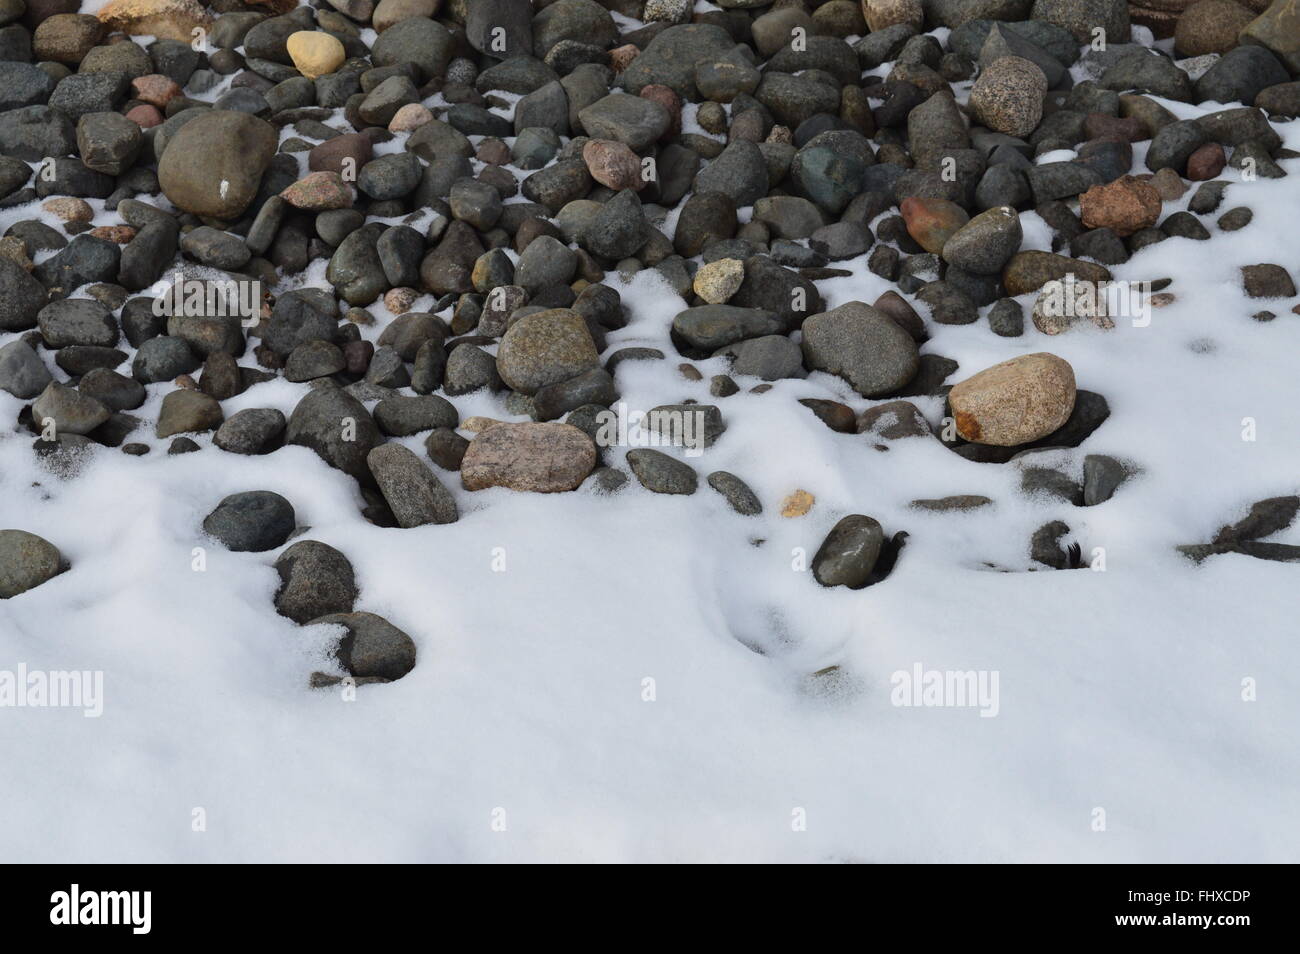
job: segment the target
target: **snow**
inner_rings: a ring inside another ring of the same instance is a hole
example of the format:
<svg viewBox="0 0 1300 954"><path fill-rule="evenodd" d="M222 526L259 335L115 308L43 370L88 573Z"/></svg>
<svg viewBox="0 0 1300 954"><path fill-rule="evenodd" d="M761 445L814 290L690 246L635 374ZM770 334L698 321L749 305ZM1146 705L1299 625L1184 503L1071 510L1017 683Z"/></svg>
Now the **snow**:
<svg viewBox="0 0 1300 954"><path fill-rule="evenodd" d="M764 515L732 514L709 487L688 498L654 496L632 482L614 497L590 490L532 497L499 489L470 494L444 474L462 513L459 523L410 530L378 529L361 518L357 486L302 447L238 458L216 450L170 457L150 425L129 438L152 447L143 459L98 448L73 479L59 478L33 457L30 434L15 426L0 436L0 527L28 529L57 544L73 569L0 606L1 667L104 672L104 715L87 720L76 709L0 709L0 857L13 861L1297 861L1300 721L1296 567L1237 556L1215 557L1197 567L1173 552L1176 544L1203 542L1258 498L1300 492L1300 322L1290 301L1250 301L1240 292L1240 265L1277 262L1296 275L1294 210L1300 208L1300 164L1285 179L1234 185L1213 217L1211 242L1169 239L1113 269L1117 279L1173 278L1175 300L1146 326L994 337L985 322L932 328L926 350L960 363L954 381L1013 355L1048 350L1071 361L1080 385L1108 399L1112 417L1080 449L1058 455L1076 469L1087 452L1136 462L1143 471L1099 507L1083 509L1020 494L1018 465L974 465L930 440L897 440L883 453L866 437L832 433L796 402L801 396L840 399L861 411L865 402L836 377L780 381L765 395L708 396L720 360L694 362L705 381L684 380L667 324L684 305L655 273L610 277L634 320L610 336L609 351L637 344L662 348L666 362L626 362L617 371L622 398L634 410L691 398L719 405L729 428L713 449L690 461L702 473L725 469L755 489ZM336 690L308 690L307 674L328 667L328 632L298 625L274 613L275 554L229 553L200 531L204 515L227 493L272 489L291 500L304 531L344 552L357 570L360 609L388 617L419 649L415 670L389 686L362 686L351 702ZM911 535L893 575L863 591L821 589L802 566L838 519L851 512ZM999 673L1000 712L890 705L890 674L920 665ZM1035 528L1064 519L1087 554L1105 547L1106 571L1026 572ZM819 282L827 308L853 299L872 301L890 285L853 262L852 277ZM223 403L227 415L245 407L277 407L287 414L306 389L279 379ZM972 513L913 511L911 499L984 493L996 502ZM454 398L461 415L510 416L487 394ZM1232 206L1250 205L1255 220L1225 237L1213 220ZM817 498L805 518L782 519L780 500L797 488ZM1026 214L1026 247L1047 247L1042 222ZM0 416L13 422L24 402L0 392ZM1300 124L1277 125L1289 148L1300 149ZM151 422L168 384L135 414ZM938 399L916 399L933 424L942 412ZM1258 681L1258 702L1242 701L1242 679ZM38 206L0 213L0 231ZM1180 117L1207 111L1165 101ZM1263 307L1279 316L1269 324L1249 316ZM196 547L205 548L206 570L193 570ZM1096 808L1105 810L1106 831L1093 830Z"/></svg>

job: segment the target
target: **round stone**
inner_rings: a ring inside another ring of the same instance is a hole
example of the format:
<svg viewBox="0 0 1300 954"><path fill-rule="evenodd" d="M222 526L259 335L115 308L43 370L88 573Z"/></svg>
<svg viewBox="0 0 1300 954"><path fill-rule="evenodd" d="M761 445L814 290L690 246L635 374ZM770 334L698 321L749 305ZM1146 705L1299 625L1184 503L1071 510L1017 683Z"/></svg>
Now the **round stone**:
<svg viewBox="0 0 1300 954"><path fill-rule="evenodd" d="M1046 437L1065 423L1074 407L1076 388L1073 369L1065 360L1049 353L1041 352L1010 359L986 369L955 385L949 394L949 400L959 436L970 442L998 446L1016 446Z"/></svg>

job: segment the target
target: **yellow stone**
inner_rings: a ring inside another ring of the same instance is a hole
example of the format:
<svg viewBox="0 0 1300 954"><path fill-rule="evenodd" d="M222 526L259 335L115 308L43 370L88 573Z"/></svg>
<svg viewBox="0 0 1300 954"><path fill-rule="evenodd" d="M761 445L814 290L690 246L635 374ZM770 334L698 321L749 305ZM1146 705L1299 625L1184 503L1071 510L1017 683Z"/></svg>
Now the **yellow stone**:
<svg viewBox="0 0 1300 954"><path fill-rule="evenodd" d="M478 433L505 422L482 416L472 416L461 422L458 429L472 433Z"/></svg>
<svg viewBox="0 0 1300 954"><path fill-rule="evenodd" d="M810 493L801 489L797 489L782 501L781 516L789 518L803 516L810 510L815 501L815 497Z"/></svg>
<svg viewBox="0 0 1300 954"><path fill-rule="evenodd" d="M326 33L317 31L299 31L290 35L286 44L287 50L295 66L303 76L313 80L321 76L333 73L347 58L341 41Z"/></svg>

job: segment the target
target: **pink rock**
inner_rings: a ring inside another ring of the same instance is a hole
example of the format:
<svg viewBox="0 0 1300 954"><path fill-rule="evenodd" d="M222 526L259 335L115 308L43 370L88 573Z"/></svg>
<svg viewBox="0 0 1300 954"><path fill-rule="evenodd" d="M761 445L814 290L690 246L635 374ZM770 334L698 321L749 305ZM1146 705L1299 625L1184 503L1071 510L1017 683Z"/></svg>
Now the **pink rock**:
<svg viewBox="0 0 1300 954"><path fill-rule="evenodd" d="M584 145L582 157L593 179L603 185L615 190L631 189L639 191L647 184L642 174L641 160L626 144L614 141L592 139Z"/></svg>
<svg viewBox="0 0 1300 954"><path fill-rule="evenodd" d="M461 466L462 484L470 491L502 486L515 490L547 493L573 490L580 485L596 465L596 449L591 439L575 426L561 423L499 423L478 432L466 451Z"/></svg>
<svg viewBox="0 0 1300 954"><path fill-rule="evenodd" d="M132 108L125 114L126 118L134 122L142 128L149 128L162 124L164 118L158 108L149 104L141 104Z"/></svg>
<svg viewBox="0 0 1300 954"><path fill-rule="evenodd" d="M390 132L408 132L431 121L434 117L430 110L418 103L410 103L399 108L390 121L388 128Z"/></svg>
<svg viewBox="0 0 1300 954"><path fill-rule="evenodd" d="M338 172L327 171L320 171L311 173L284 189L281 195L288 203L296 208L312 211L321 211L350 208L353 202L353 193Z"/></svg>

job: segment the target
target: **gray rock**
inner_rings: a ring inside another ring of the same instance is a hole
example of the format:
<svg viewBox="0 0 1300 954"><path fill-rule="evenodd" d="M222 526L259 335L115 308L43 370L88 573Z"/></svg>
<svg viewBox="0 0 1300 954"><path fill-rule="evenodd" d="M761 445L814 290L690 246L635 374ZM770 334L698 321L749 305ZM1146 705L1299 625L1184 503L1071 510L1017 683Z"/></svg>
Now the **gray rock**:
<svg viewBox="0 0 1300 954"><path fill-rule="evenodd" d="M311 625L339 625L347 630L335 649L335 655L343 669L358 680L389 681L400 678L414 668L416 657L416 647L409 635L394 626L382 617L365 612L327 614L311 621Z"/></svg>
<svg viewBox="0 0 1300 954"><path fill-rule="evenodd" d="M1133 90L1149 92L1166 98L1189 103L1194 99L1193 84L1187 73L1177 67L1171 59L1141 47L1124 50L1113 63L1104 70L1098 82L1104 88L1121 92ZM1073 0L1054 0L1054 2L1069 3Z"/></svg>
<svg viewBox="0 0 1300 954"><path fill-rule="evenodd" d="M285 363L284 374L286 380L299 383L330 376L346 369L346 361L340 348L329 342L318 340L306 341L294 349Z"/></svg>
<svg viewBox="0 0 1300 954"><path fill-rule="evenodd" d="M919 368L919 352L913 339L884 313L861 302L850 302L830 311L810 316L803 324L803 352L806 365L811 369L824 371L844 378L864 397L878 397L897 392L911 380Z"/></svg>
<svg viewBox="0 0 1300 954"><path fill-rule="evenodd" d="M995 334L1004 337L1017 337L1023 334L1024 328L1024 321L1023 310L1019 302L1010 298L1004 298L997 301L990 310L988 316L990 328Z"/></svg>
<svg viewBox="0 0 1300 954"><path fill-rule="evenodd" d="M80 73L67 76L59 81L49 100L49 106L61 112L74 122L84 115L91 113L112 112L122 101L129 86L128 76L119 72Z"/></svg>
<svg viewBox="0 0 1300 954"><path fill-rule="evenodd" d="M326 384L319 386L300 401L290 416L286 433L286 443L309 447L328 464L351 475L360 482L371 483L371 473L365 460L370 450L382 442L382 436L370 415L356 398L336 386Z"/></svg>
<svg viewBox="0 0 1300 954"><path fill-rule="evenodd" d="M456 346L446 358L443 374L443 389L450 396L466 394L485 388L496 392L504 386L498 371L496 358L476 345L463 343Z"/></svg>
<svg viewBox="0 0 1300 954"><path fill-rule="evenodd" d="M46 104L57 83L49 72L32 63L0 61L0 111L5 111Z"/></svg>
<svg viewBox="0 0 1300 954"><path fill-rule="evenodd" d="M1254 104L1257 96L1266 88L1287 82L1291 78L1283 64L1266 48L1244 43L1230 50L1216 62L1195 82L1195 98L1200 101L1216 101L1222 103L1240 102L1249 106Z"/></svg>
<svg viewBox="0 0 1300 954"><path fill-rule="evenodd" d="M1020 247L1023 237L1019 216L1013 207L999 206L980 213L956 231L943 246L941 257L950 264L974 273L984 275L998 274Z"/></svg>
<svg viewBox="0 0 1300 954"><path fill-rule="evenodd" d="M586 248L594 254L608 259L617 260L629 257L645 244L651 233L639 200L633 190L625 189L603 203L584 231L583 242Z"/></svg>
<svg viewBox="0 0 1300 954"><path fill-rule="evenodd" d="M1121 462L1110 456L1093 454L1085 456L1083 470L1084 481L1083 492L1083 505L1093 506L1111 499L1116 489L1128 477L1128 468Z"/></svg>
<svg viewBox="0 0 1300 954"><path fill-rule="evenodd" d="M331 546L314 540L294 542L277 559L274 565L282 583L275 597L275 605L278 613L302 625L330 614L352 613L358 594L353 568L343 553Z"/></svg>
<svg viewBox="0 0 1300 954"><path fill-rule="evenodd" d="M188 432L202 432L216 429L223 422L223 413L219 402L211 396L195 390L179 389L164 396L155 430L156 436L161 438Z"/></svg>
<svg viewBox="0 0 1300 954"><path fill-rule="evenodd" d="M238 552L262 552L276 548L286 541L295 528L296 519L293 507L285 497L270 491L251 491L228 495L203 521L203 530L222 543L227 549Z"/></svg>
<svg viewBox="0 0 1300 954"><path fill-rule="evenodd" d="M728 195L738 207L751 206L768 192L768 178L766 162L757 144L744 140L736 140L731 143L696 175L693 189L698 193L714 192Z"/></svg>
<svg viewBox="0 0 1300 954"><path fill-rule="evenodd" d="M214 435L213 442L216 447L231 453L254 455L269 453L280 445L286 426L286 419L280 410L269 408L249 408L237 412L223 422Z"/></svg>
<svg viewBox="0 0 1300 954"><path fill-rule="evenodd" d="M1078 553L1077 544L1069 551L1062 548L1059 542L1060 538L1071 532L1069 526L1061 521L1055 520L1041 526L1032 534L1030 542L1030 556L1034 561L1056 569L1068 569L1073 563L1077 566Z"/></svg>
<svg viewBox="0 0 1300 954"><path fill-rule="evenodd" d="M6 258L0 258L0 331L22 331L36 326L38 314L46 304L48 297L45 287L18 264Z"/></svg>
<svg viewBox="0 0 1300 954"><path fill-rule="evenodd" d="M0 141L0 153L29 162L40 162L46 157L65 156L76 152L75 130L72 121L63 113L43 105L34 105L0 113L0 128L5 129L5 136Z"/></svg>
<svg viewBox="0 0 1300 954"><path fill-rule="evenodd" d="M765 381L805 377L807 373L803 365L803 353L800 346L787 337L773 334L750 338L728 346L716 353L732 358L731 374L757 377Z"/></svg>
<svg viewBox="0 0 1300 954"><path fill-rule="evenodd" d="M656 35L622 74L623 87L633 94L639 94L644 86L652 84L666 85L685 99L696 99L695 70L699 62L730 51L737 43L728 32L715 23L672 25Z"/></svg>
<svg viewBox="0 0 1300 954"><path fill-rule="evenodd" d="M619 398L611 374L603 368L593 368L573 378L540 388L534 396L534 415L537 421L553 421L580 407L607 407Z"/></svg>
<svg viewBox="0 0 1300 954"><path fill-rule="evenodd" d="M1291 495L1265 499L1254 503L1245 518L1231 525L1221 528L1216 534L1212 542L1216 545L1236 544L1272 535L1290 526L1300 509L1300 497Z"/></svg>
<svg viewBox="0 0 1300 954"><path fill-rule="evenodd" d="M527 129L547 129L559 135L568 135L570 130L568 97L562 84L555 80L526 95L517 102L512 128L508 123L500 135L509 136L512 130L516 135Z"/></svg>
<svg viewBox="0 0 1300 954"><path fill-rule="evenodd" d="M1028 495L1043 495L1059 499L1076 506L1082 505L1084 500L1083 488L1072 478L1063 472L1050 467L1031 466L1024 468L1021 474L1021 491Z"/></svg>
<svg viewBox="0 0 1300 954"><path fill-rule="evenodd" d="M624 93L612 93L579 111L579 118L588 135L593 138L613 140L624 143L635 151L644 150L662 137L670 127L671 117L664 107L653 101Z"/></svg>
<svg viewBox="0 0 1300 954"><path fill-rule="evenodd" d="M416 67L421 83L443 75L451 59L453 44L452 36L441 23L422 17L413 17L399 22L382 31L371 47L371 58L374 64L381 67L410 63Z"/></svg>
<svg viewBox="0 0 1300 954"><path fill-rule="evenodd" d="M164 335L148 339L141 343L132 364L132 374L139 383L147 384L173 380L178 376L192 372L198 368L200 361L186 341L178 337Z"/></svg>
<svg viewBox="0 0 1300 954"><path fill-rule="evenodd" d="M698 484L698 475L690 466L659 451L647 448L635 448L626 453L628 464L643 487L655 493L689 495L696 491Z"/></svg>
<svg viewBox="0 0 1300 954"><path fill-rule="evenodd" d="M455 499L423 462L410 450L400 444L385 444L374 448L367 454L367 464L399 526L409 528L430 524L444 524L456 522L459 515Z"/></svg>
<svg viewBox="0 0 1300 954"><path fill-rule="evenodd" d="M202 264L224 270L238 270L248 263L252 253L246 244L238 237L227 232L207 226L201 226L186 233L181 237L180 244L182 251Z"/></svg>
<svg viewBox="0 0 1300 954"><path fill-rule="evenodd" d="M119 176L134 163L142 144L142 135L140 127L120 114L112 112L98 112L81 115L77 127L77 144L82 161L89 169L112 176Z"/></svg>
<svg viewBox="0 0 1300 954"><path fill-rule="evenodd" d="M853 514L843 518L835 525L821 544L812 561L812 571L818 583L826 587L845 586L851 589L859 589L866 586L884 547L884 534L880 524L869 516Z"/></svg>
<svg viewBox="0 0 1300 954"><path fill-rule="evenodd" d="M110 418L110 411L100 402L60 383L51 381L32 405L32 419L39 429L44 429L47 421L54 421L55 434L86 435Z"/></svg>
<svg viewBox="0 0 1300 954"><path fill-rule="evenodd" d="M710 486L724 497L735 512L745 516L757 515L762 512L761 502L745 482L735 475L726 471L716 471L708 475L707 481Z"/></svg>
<svg viewBox="0 0 1300 954"><path fill-rule="evenodd" d="M413 435L423 431L440 428L453 429L459 425L459 417L455 407L448 401L436 395L408 396L396 395L380 400L374 409L373 415L376 423L385 434L398 437Z"/></svg>
<svg viewBox="0 0 1300 954"><path fill-rule="evenodd" d="M1154 172L1169 167L1181 174L1186 171L1187 160L1194 151L1209 140L1201 124L1193 120L1184 120L1170 123L1161 128L1153 138L1146 157L1146 166Z"/></svg>
<svg viewBox="0 0 1300 954"><path fill-rule="evenodd" d="M52 380L52 376L40 357L22 338L12 341L0 348L0 388L21 399L30 399L40 394Z"/></svg>
<svg viewBox="0 0 1300 954"><path fill-rule="evenodd" d="M63 559L58 549L48 541L38 535L15 529L0 530L0 599L9 599L43 584L60 573L62 569Z"/></svg>
<svg viewBox="0 0 1300 954"><path fill-rule="evenodd" d="M778 72L764 72L762 81L753 96L769 110L778 123L794 129L813 116L820 113L834 114L839 110L840 91L831 82L822 82L815 78L816 74L802 74L797 76Z"/></svg>

